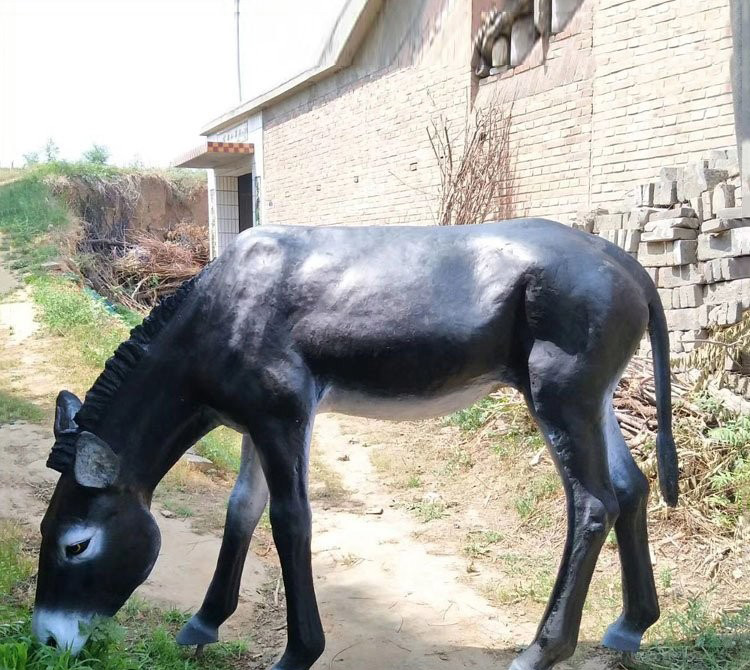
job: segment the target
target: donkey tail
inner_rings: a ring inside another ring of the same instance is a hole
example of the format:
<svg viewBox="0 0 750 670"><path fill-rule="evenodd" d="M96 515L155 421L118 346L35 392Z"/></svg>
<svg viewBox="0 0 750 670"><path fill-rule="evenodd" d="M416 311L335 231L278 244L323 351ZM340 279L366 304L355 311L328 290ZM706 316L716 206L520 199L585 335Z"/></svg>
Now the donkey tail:
<svg viewBox="0 0 750 670"><path fill-rule="evenodd" d="M658 428L656 444L658 471L661 495L669 507L675 507L678 500L678 487L679 469L677 452L672 433L672 414L670 358L668 331L664 310L655 288L652 288L653 294L649 302L649 323L648 328L652 350L656 400Z"/></svg>

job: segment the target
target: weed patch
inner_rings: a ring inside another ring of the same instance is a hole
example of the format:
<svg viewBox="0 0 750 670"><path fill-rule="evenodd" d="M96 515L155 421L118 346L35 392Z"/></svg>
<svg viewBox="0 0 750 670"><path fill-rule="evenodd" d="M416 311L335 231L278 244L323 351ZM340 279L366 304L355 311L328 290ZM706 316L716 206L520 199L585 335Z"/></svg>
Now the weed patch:
<svg viewBox="0 0 750 670"><path fill-rule="evenodd" d="M84 292L75 284L62 278L46 277L36 277L30 281L33 298L40 308L40 321L47 331L64 340L64 344L59 348L66 353L60 363L76 376L83 386L88 385L95 379L112 353L129 334L130 326L137 319L131 312L128 316L128 322L124 319L122 310L118 311L109 308L105 302L92 292Z"/></svg>
<svg viewBox="0 0 750 670"><path fill-rule="evenodd" d="M633 659L625 662L625 667L631 670L740 670L750 668L750 605L737 612L711 617L703 603L693 600L684 612L668 614L648 635L649 643Z"/></svg>
<svg viewBox="0 0 750 670"><path fill-rule="evenodd" d="M68 212L62 203L54 197L48 187L35 173L0 187L0 231L6 235L10 243L11 261L12 268L25 272L38 273L43 263L58 257L58 247L52 242L53 234L67 226L69 221Z"/></svg>
<svg viewBox="0 0 750 670"><path fill-rule="evenodd" d="M0 425L16 421L26 421L34 423L40 423L45 417L44 411L24 398L0 388Z"/></svg>
<svg viewBox="0 0 750 670"><path fill-rule="evenodd" d="M196 453L210 460L220 469L233 473L239 472L241 461L241 435L229 428L222 426L217 428L200 440L195 447Z"/></svg>

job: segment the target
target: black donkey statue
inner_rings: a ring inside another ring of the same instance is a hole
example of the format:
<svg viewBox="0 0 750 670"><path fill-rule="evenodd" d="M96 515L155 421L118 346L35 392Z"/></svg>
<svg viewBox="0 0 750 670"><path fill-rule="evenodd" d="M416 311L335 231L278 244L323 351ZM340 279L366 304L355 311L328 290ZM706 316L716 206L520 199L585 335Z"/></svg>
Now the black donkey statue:
<svg viewBox="0 0 750 670"><path fill-rule="evenodd" d="M315 596L311 566L311 513L308 497L309 446L315 413L330 412L395 419L438 416L463 408L502 385L522 393L556 463L567 496L567 538L554 589L534 640L514 661L512 670L545 670L571 655L576 647L583 605L598 555L610 528L615 527L622 567L623 611L604 636L606 647L636 652L644 631L660 617L647 540L647 480L634 463L615 418L611 397L623 371L647 328L652 343L659 430L656 444L661 494L668 505L677 504L678 464L672 435L668 335L664 312L652 280L634 258L604 239L543 219L521 219L461 227L262 227L243 232L225 253L153 310L119 347L82 402L65 390L58 396L54 443L48 465L62 473L44 518L33 627L40 640L79 652L94 618L112 616L149 574L160 550L160 534L149 509L155 486L190 446L221 423L244 433L241 470L230 499L218 565L202 606L177 636L181 644L203 645L218 640L218 628L237 607L241 573L252 534L270 496L270 521L282 568L287 602L287 646L273 670L308 670L324 650L324 636Z"/></svg>

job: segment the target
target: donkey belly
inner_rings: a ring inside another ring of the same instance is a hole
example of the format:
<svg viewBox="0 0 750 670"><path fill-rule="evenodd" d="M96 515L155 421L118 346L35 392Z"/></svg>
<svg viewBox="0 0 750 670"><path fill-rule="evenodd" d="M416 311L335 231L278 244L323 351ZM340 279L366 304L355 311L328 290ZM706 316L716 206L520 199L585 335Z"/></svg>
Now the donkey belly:
<svg viewBox="0 0 750 670"><path fill-rule="evenodd" d="M432 418L449 414L469 406L504 384L501 380L488 377L482 377L474 380L459 388L423 395L418 394L386 396L360 389L332 386L328 388L318 408L318 412L332 412L371 418L395 420L412 420Z"/></svg>

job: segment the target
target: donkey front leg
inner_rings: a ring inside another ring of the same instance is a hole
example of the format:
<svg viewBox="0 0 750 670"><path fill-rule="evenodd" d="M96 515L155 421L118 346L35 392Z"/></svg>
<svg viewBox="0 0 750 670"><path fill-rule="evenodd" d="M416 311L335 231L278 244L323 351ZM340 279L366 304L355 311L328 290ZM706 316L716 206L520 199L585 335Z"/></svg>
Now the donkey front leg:
<svg viewBox="0 0 750 670"><path fill-rule="evenodd" d="M325 641L314 590L311 562L311 536L312 528L307 479L310 435L313 418L288 416L284 420L266 419L263 427L253 433L262 461L270 493L270 517L274 539L281 565L287 604L287 646L281 658L271 670L308 670L324 651Z"/></svg>
<svg viewBox="0 0 750 670"><path fill-rule="evenodd" d="M242 445L242 457L239 475L229 499L223 539L215 572L201 608L182 629L177 637L177 643L184 645L204 645L218 641L218 628L235 610L237 606L243 568L253 532L266 506L268 499L268 490L258 454L249 436L244 435Z"/></svg>

